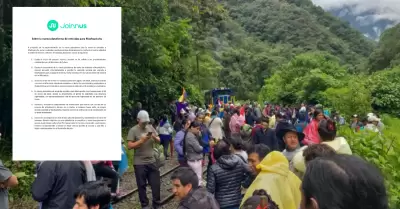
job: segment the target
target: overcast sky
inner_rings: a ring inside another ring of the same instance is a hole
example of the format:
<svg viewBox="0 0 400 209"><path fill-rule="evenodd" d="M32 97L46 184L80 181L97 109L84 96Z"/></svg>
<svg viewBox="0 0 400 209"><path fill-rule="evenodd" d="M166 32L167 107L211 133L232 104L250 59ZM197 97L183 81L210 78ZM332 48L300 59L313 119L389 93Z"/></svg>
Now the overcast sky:
<svg viewBox="0 0 400 209"><path fill-rule="evenodd" d="M363 12L373 10L375 14L371 17L376 20L383 19L389 19L394 21L398 23L400 22L400 0L312 0L315 4L320 6L326 9L330 9L339 8L343 6L352 6L353 8L352 12L353 12L355 16L359 15Z"/></svg>

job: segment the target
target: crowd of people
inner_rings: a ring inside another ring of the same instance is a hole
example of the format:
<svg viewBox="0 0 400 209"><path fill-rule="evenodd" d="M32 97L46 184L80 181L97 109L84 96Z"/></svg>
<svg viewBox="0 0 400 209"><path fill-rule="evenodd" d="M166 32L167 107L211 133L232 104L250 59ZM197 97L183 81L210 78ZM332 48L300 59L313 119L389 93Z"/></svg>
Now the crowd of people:
<svg viewBox="0 0 400 209"><path fill-rule="evenodd" d="M338 127L347 123L337 110L331 112L325 109L321 105L309 106L302 104L298 107L292 107L267 104L263 107L256 103L237 106L228 104L223 107L205 109L193 107L182 109L174 124L182 124L175 138L174 145L182 166L192 168L176 171L180 173L187 172L187 176L197 176L198 185L191 184L191 188L181 203L182 208L214 208L212 204L202 201L193 202L201 196L208 199L211 194L221 209L246 208L282 208L286 209L313 208L387 208L387 199L383 180L377 169L363 160L353 156L349 145L344 137L337 136ZM366 120L359 121L357 115L353 115L349 127L355 131L370 130L376 132L381 132L384 126L377 114L371 113L366 116ZM329 198L340 188L349 192L336 202L332 203ZM310 183L305 184L304 179L310 179L309 176L316 176L324 183L317 186ZM205 156L208 156L207 175L207 182L202 181L203 167ZM370 173L364 174L348 168L359 168L371 169ZM318 176L322 168L330 170L332 175ZM200 196L190 197L197 194L192 191L194 186L198 189ZM323 189L326 196L322 197L314 192L318 192ZM350 201L351 197L356 203L346 205L342 202ZM366 197L375 199L375 204L369 200L362 204ZM319 164L312 170L308 168L314 163ZM188 207L188 200L192 201L192 206ZM176 187L180 186L175 177ZM359 195L360 189L365 195ZM375 182L368 185L368 181ZM375 180L374 175L379 175ZM355 172L360 176L354 176ZM265 195L259 195L260 191ZM316 199L318 195L322 199Z"/></svg>
<svg viewBox="0 0 400 209"><path fill-rule="evenodd" d="M180 166L171 176L172 190L179 201L178 209L237 209L241 208L262 209L388 209L388 201L383 177L377 168L360 158L352 155L352 150L344 137L338 136L337 131L339 125L345 126L346 122L339 112L324 110L321 105L309 106L302 104L297 107L291 107L278 105L253 103L240 105L227 104L222 107L209 107L201 108L190 106L176 110L171 110L171 117L163 116L156 121L150 117L147 111L141 110L136 113L137 124L130 129L127 138L127 149L134 150L133 165L141 208L161 208L160 160L169 160L175 152ZM124 146L122 146L122 162L104 161L49 161L37 162L37 175L31 189L33 199L37 201L41 209L110 209L112 201L120 198L119 182L122 175L127 169ZM384 125L377 114L370 113L360 120L358 115L353 115L349 127L355 131L367 131L382 132ZM18 185L18 179L0 162L0 208L8 209L7 190ZM163 147L163 153L157 153L153 147L160 143ZM150 203L146 189L147 185L151 186L152 198ZM101 178L111 179L110 189ZM207 169L205 181L203 177L204 167Z"/></svg>

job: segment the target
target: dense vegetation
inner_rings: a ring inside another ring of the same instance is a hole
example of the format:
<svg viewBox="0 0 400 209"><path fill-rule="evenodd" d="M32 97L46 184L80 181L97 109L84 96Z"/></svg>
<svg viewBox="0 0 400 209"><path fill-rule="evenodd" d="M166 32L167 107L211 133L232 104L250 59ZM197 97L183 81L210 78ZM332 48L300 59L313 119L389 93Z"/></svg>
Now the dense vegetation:
<svg viewBox="0 0 400 209"><path fill-rule="evenodd" d="M382 172L386 181L386 185L389 196L390 208L400 208L400 174L399 170L400 166L400 162L398 157L398 153L400 150L400 134L397 127L400 127L400 120L396 118L392 118L386 115L383 118L386 128L383 135L380 135L376 133L355 133L346 127L340 129L340 135L344 136L348 140L354 155L360 156L376 165Z"/></svg>
<svg viewBox="0 0 400 209"><path fill-rule="evenodd" d="M340 111L347 116L355 113L362 114L373 109L395 115L400 114L400 44L397 39L400 35L400 25L386 31L377 45L366 39L350 26L313 5L310 0L107 0L98 0L96 6L119 6L123 8L122 29L122 73L122 114L127 114L136 102L140 102L154 117L164 112L168 103L178 97L183 86L188 92L191 103L203 104L202 90L223 86L233 88L238 99L268 101L285 104L304 102L311 103L321 103ZM29 186L33 179L33 165L29 162L9 162L11 154L12 124L12 63L11 6L94 6L94 0L17 0L11 5L10 1L6 1L0 21L0 109L1 132L4 138L0 142L0 158L7 161L7 165L16 172L21 171L21 186L10 194L13 197L29 196ZM389 187L392 205L399 204L399 163L394 161L393 153L397 153L400 140L394 129L400 125L400 121L389 116L385 121L391 121L381 141L396 141L379 150L374 136L354 135L345 131L342 133L351 140L355 152L379 166L393 185Z"/></svg>

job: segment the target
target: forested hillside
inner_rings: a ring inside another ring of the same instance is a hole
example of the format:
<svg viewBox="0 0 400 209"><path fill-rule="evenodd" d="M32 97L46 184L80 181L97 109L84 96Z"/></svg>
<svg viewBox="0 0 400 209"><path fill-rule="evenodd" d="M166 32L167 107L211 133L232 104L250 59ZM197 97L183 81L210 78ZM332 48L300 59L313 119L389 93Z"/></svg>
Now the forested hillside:
<svg viewBox="0 0 400 209"><path fill-rule="evenodd" d="M382 70L386 68L392 67L400 65L400 41L399 43L400 35L400 23L394 27L387 30L381 35L379 44L377 48L373 52L369 58L369 62L368 67L371 72Z"/></svg>
<svg viewBox="0 0 400 209"><path fill-rule="evenodd" d="M244 99L255 99L265 79L272 75L275 68L288 61L298 54L315 51L325 51L338 57L341 64L345 65L347 70L351 72L359 72L365 70L364 64L374 47L373 43L366 39L363 35L335 17L325 12L322 8L314 6L309 0L295 1L280 1L268 0L246 1L237 0L217 1L213 0L201 1L200 11L208 18L217 18L200 25L193 21L193 11L198 1L179 1L170 0L170 10L173 19L186 18L191 19L193 28L191 33L195 41L194 46L196 53L200 53L199 60L199 72L194 75L202 90L218 86L224 86L233 88L237 94L237 98Z"/></svg>
<svg viewBox="0 0 400 209"><path fill-rule="evenodd" d="M261 40L273 43L280 43L291 44L295 49L295 51L299 53L319 50L328 52L340 58L342 63L357 65L362 62L364 58L370 54L373 48L373 44L366 39L363 35L345 23L325 12L322 8L314 6L310 0L289 0L285 1L273 0L257 0L253 1L231 0L226 0L225 5L229 10L230 15L244 27L249 32L260 38Z"/></svg>

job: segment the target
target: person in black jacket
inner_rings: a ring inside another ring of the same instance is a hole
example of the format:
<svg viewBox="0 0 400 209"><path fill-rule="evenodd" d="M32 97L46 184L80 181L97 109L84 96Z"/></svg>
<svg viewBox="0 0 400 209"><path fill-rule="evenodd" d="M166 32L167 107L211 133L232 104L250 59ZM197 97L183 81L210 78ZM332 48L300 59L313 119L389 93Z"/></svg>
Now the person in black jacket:
<svg viewBox="0 0 400 209"><path fill-rule="evenodd" d="M245 118L246 124L249 124L250 126L254 126L255 122L257 118L255 115L254 110L251 108L247 107L245 111Z"/></svg>
<svg viewBox="0 0 400 209"><path fill-rule="evenodd" d="M223 138L223 140L218 141L214 149L214 156L217 162L211 166L210 169L209 175L207 179L207 188L208 192L214 194L215 198L219 204L221 209L235 208L239 208L242 199L241 190L241 185L245 178L245 174L251 172L248 166L238 155L232 154L230 147L231 146L227 140Z"/></svg>
<svg viewBox="0 0 400 209"><path fill-rule="evenodd" d="M213 195L208 192L205 188L198 186L198 178L195 172L191 168L187 167L181 167L174 172L171 177L173 187L172 190L175 196L179 200L179 204L177 209L218 209L220 208L218 204Z"/></svg>
<svg viewBox="0 0 400 209"><path fill-rule="evenodd" d="M37 173L37 177L32 184L31 191L33 199L37 201L42 203L41 209L69 209L73 208L75 203L74 194L79 187L83 184L87 182L87 178L85 166L82 161L43 161L40 166Z"/></svg>
<svg viewBox="0 0 400 209"><path fill-rule="evenodd" d="M268 146L272 151L281 151L279 147L279 142L276 136L275 131L275 130L269 128L269 119L267 118L262 118L261 121L262 128L257 129L254 134L252 138L253 138L253 143L256 144L264 144Z"/></svg>
<svg viewBox="0 0 400 209"><path fill-rule="evenodd" d="M289 121L285 119L285 114L283 112L278 112L275 116L276 118L276 120L275 133L281 132L279 131L284 127L285 127L288 122ZM278 142L278 146L279 146L277 151L282 151L284 150L286 145L283 140L282 138L277 137Z"/></svg>

